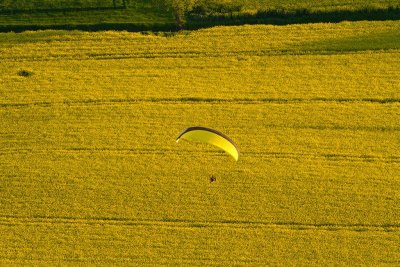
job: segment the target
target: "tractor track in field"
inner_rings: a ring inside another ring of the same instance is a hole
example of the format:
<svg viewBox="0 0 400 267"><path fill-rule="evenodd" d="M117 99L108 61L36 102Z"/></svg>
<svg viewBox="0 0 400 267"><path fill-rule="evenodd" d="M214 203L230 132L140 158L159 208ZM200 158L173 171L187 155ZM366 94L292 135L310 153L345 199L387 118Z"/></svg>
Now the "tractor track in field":
<svg viewBox="0 0 400 267"><path fill-rule="evenodd" d="M363 155L344 154L322 153L300 153L278 152L245 151L241 156L248 157L256 156L257 157L273 159L297 159L295 160L304 159L323 159L331 161L369 162L400 163L400 156L389 156ZM50 152L58 153L74 153L79 152L86 153L84 152L93 153L116 153L138 155L148 154L153 155L160 154L160 150L154 149L130 148L112 148L70 147L72 148L38 149L18 149L0 150L0 155L12 154L16 154L20 153L24 154L29 153L42 153L46 154ZM193 153L193 150L171 149L164 149L162 154L169 153L180 154ZM196 151L196 153L209 154L224 155L223 152L212 150L207 150L205 151Z"/></svg>
<svg viewBox="0 0 400 267"><path fill-rule="evenodd" d="M263 158L272 158L270 159L278 158L299 160L302 159L324 159L330 161L335 161L358 162L372 162L389 163L394 164L392 163L400 164L400 156L387 156L383 157L372 155L354 155L350 154L316 153L298 153L276 152L248 152L249 155L255 156Z"/></svg>
<svg viewBox="0 0 400 267"><path fill-rule="evenodd" d="M0 103L0 108L6 109L7 108L19 108L42 107L50 107L63 105L67 106L94 105L110 105L123 104L127 105L132 104L151 103L174 104L182 103L193 104L197 103L202 104L206 103L221 104L225 103L230 104L290 104L294 103L305 104L328 103L336 103L340 104L353 103L391 104L400 104L400 98L320 98L322 97L314 98L253 98L255 99L247 98L235 98L229 99L197 97L182 97L180 98L141 98L133 99L135 98L117 99L86 99L78 100L52 101L42 101L27 103Z"/></svg>
<svg viewBox="0 0 400 267"><path fill-rule="evenodd" d="M210 58L229 58L241 56L261 57L280 56L318 56L347 55L371 53L380 54L398 54L400 50L396 47L386 48L350 49L344 50L337 50L333 49L327 50L314 50L312 49L300 51L293 50L293 48L289 48L280 50L275 49L255 50L237 51L225 52L221 51L215 52L194 50L190 51L172 52L168 51L162 52L141 52L133 51L128 53L120 52L113 53L93 52L93 46L90 50L85 51L81 50L81 54L55 54L51 56L47 55L41 55L39 50L34 56L19 55L17 58L13 55L6 55L0 56L0 60L11 62L33 62L62 61L103 60L116 60L153 59L183 59L181 58L194 59L207 57ZM103 50L104 47L98 49ZM7 50L1 47L0 48L1 49Z"/></svg>
<svg viewBox="0 0 400 267"><path fill-rule="evenodd" d="M181 219L166 219L160 220L138 219L107 217L67 217L45 216L38 215L30 216L0 215L0 225L8 226L21 225L53 225L57 224L64 225L81 225L114 226L137 227L156 227L179 228L267 228L279 230L310 231L340 231L363 232L369 231L378 232L400 232L400 223L375 224L371 224L353 223L349 224L333 223L311 223L289 222L274 222L252 221L223 220L221 221L201 221Z"/></svg>
<svg viewBox="0 0 400 267"><path fill-rule="evenodd" d="M301 153L303 152L296 153L269 151L245 151L241 153L241 157L251 158L252 157L267 159L275 159L304 160L317 160L315 159L330 161L353 162L365 162L373 163L375 162L391 164L400 164L400 156L396 155L388 156L368 155L370 154L361 155L338 153ZM28 148L24 149L6 149L0 150L0 155L32 154L67 153L110 153L136 155L158 155L173 154L177 155L192 154L194 150L174 149L163 148L161 154L159 149L137 148L109 148L105 147L101 148L97 147L72 147L68 148L40 149L32 149ZM195 152L198 154L212 154L225 156L225 153L221 151L209 150Z"/></svg>

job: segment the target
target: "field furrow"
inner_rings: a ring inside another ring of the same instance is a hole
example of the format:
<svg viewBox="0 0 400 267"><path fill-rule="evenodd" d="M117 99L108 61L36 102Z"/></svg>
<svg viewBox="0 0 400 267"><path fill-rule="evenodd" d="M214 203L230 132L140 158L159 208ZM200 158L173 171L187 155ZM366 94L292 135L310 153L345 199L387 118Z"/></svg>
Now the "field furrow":
<svg viewBox="0 0 400 267"><path fill-rule="evenodd" d="M0 225L8 226L27 225L31 226L44 224L53 225L59 224L64 225L69 225L69 224L82 226L99 225L115 226L138 227L147 226L152 227L175 228L237 228L241 229L246 228L264 228L283 229L297 231L311 230L316 231L348 231L363 232L367 231L380 232L400 232L400 224L384 224L380 225L356 224L305 224L293 222L277 222L273 223L269 222L251 221L205 221L183 220L162 220L158 221L142 220L132 220L125 218L114 218L110 217L100 218L93 217L85 218L61 217L54 217L36 216L32 217L2 216L0 215Z"/></svg>

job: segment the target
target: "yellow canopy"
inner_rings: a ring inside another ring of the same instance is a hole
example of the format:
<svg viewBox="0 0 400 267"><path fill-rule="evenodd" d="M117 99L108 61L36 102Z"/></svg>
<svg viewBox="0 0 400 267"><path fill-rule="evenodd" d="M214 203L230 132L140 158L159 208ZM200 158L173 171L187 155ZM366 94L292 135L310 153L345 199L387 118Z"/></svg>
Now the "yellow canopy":
<svg viewBox="0 0 400 267"><path fill-rule="evenodd" d="M196 127L190 127L186 129L177 137L176 142L179 142L180 139L184 139L192 141L197 141L214 145L222 149L230 155L237 161L239 156L239 151L237 147L233 141L227 136L215 130L204 127L198 126Z"/></svg>

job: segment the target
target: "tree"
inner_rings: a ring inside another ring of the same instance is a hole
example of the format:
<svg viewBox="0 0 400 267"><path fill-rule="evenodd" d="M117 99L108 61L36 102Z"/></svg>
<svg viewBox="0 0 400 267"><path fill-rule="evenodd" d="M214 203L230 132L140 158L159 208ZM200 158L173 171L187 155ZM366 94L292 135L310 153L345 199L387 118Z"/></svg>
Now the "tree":
<svg viewBox="0 0 400 267"><path fill-rule="evenodd" d="M127 1L126 0L122 0L122 4L123 8L125 8L126 10L127 6ZM117 0L113 0L113 7L116 8L117 8Z"/></svg>
<svg viewBox="0 0 400 267"><path fill-rule="evenodd" d="M185 22L186 24L186 14L193 8L197 1L198 0L164 0L166 5L171 8L172 8L173 14L177 25L179 29L183 29Z"/></svg>

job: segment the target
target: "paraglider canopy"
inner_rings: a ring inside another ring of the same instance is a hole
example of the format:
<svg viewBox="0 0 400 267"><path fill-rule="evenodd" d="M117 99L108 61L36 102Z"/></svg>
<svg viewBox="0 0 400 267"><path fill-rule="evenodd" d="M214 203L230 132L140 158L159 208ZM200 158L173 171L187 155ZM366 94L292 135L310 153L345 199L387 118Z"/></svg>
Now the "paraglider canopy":
<svg viewBox="0 0 400 267"><path fill-rule="evenodd" d="M191 141L197 141L210 144L218 147L222 149L230 155L237 161L239 156L239 150L233 140L224 134L213 129L208 128L200 126L190 127L186 129L177 137L176 142L179 142L180 139L185 139Z"/></svg>

